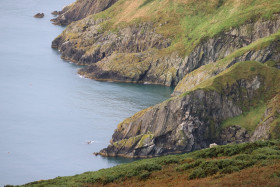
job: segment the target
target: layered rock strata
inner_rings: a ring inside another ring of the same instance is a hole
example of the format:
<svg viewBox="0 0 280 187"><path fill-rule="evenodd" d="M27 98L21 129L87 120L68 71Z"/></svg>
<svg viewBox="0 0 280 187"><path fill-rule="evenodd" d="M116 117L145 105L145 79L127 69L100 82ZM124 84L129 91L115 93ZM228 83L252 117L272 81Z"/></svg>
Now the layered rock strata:
<svg viewBox="0 0 280 187"><path fill-rule="evenodd" d="M260 72L267 71L267 67L258 63L242 62L233 67L235 76L240 79L230 79L223 83L224 80L231 77L233 72L228 72L214 79L212 83L203 87L199 87L194 90L173 98L163 103L147 109L138 113L119 124L112 137L111 143L107 148L100 151L100 154L104 156L120 156L136 158L139 157L148 157L157 156L175 153L188 152L208 147L213 142L220 144L237 143L249 141L249 134L247 130L238 126L234 126L221 130L222 123L227 119L240 115L250 108L251 105L263 94L270 88L267 84L268 79ZM255 65L263 69L253 73ZM279 70L275 70L276 74L271 79L279 77ZM239 68L243 74L235 75ZM273 94L267 94L267 98L272 97Z"/></svg>
<svg viewBox="0 0 280 187"><path fill-rule="evenodd" d="M260 19L243 25L220 34L197 45L190 54L183 58L176 51L170 54L163 55L159 55L161 49L168 48L171 44L171 39L165 38L161 35L156 33L155 25L151 23L142 23L137 25L133 25L120 29L117 33L111 32L102 32L103 27L102 24L104 20L98 19L94 21L88 18L76 24L70 26L64 33L54 40L52 46L58 48L64 58L80 65L88 65L78 73L89 78L100 80L107 80L129 82L133 82L159 84L170 86L175 86L186 75L196 69L204 65L216 62L228 56L237 50L247 46L262 38L267 37L277 32L280 27L280 15L276 14L274 20L266 20ZM261 62L265 62L274 58L275 54L273 50L269 49L262 49L258 51L253 49L242 56L234 59L230 65L240 61L249 60L256 60ZM182 92L178 91L175 95Z"/></svg>

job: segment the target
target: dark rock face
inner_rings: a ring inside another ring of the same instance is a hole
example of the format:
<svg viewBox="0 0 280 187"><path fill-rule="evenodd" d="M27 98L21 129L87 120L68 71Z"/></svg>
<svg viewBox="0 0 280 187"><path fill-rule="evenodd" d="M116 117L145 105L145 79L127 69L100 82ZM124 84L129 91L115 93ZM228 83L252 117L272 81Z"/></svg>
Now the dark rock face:
<svg viewBox="0 0 280 187"><path fill-rule="evenodd" d="M238 49L247 46L253 42L261 38L269 36L277 32L280 28L280 14L278 14L274 20L261 20L240 26L239 28L236 28L221 34L200 44L194 49L192 53L185 58L183 62L178 71L178 79L180 80L188 73L206 64L212 63L222 59ZM256 54L255 51L250 51L248 55L247 53L245 58L236 59L231 65L237 62L243 61L254 60L261 62L266 62L264 61L270 60L270 55L272 54L272 50L264 52L262 51Z"/></svg>
<svg viewBox="0 0 280 187"><path fill-rule="evenodd" d="M268 104L268 106L264 113L263 118L259 124L258 125L252 136L250 137L250 141L253 142L259 140L267 140L271 138L271 132L274 131L275 131L275 126L277 129L277 124L275 123L273 128L271 124L274 123L278 118L279 120L280 112L280 94L277 94Z"/></svg>
<svg viewBox="0 0 280 187"><path fill-rule="evenodd" d="M221 144L238 143L248 142L250 137L249 134L246 129L239 126L230 126L222 131L221 136L221 141L220 139Z"/></svg>
<svg viewBox="0 0 280 187"><path fill-rule="evenodd" d="M52 43L52 48L58 48L62 55L62 57L70 60L80 65L89 65L97 62L113 54L113 52L122 53L137 53L145 51L151 48L155 48L159 49L167 47L170 45L171 41L154 32L152 23L147 23L140 25L136 26L132 26L122 29L116 34L112 33L104 33L99 31L100 27L96 25L104 21L99 19L93 22L94 26L90 27L89 26L85 29L91 30L91 34L89 35L85 31L85 36L80 36L88 39L80 44L81 48L93 47L92 53L85 54L86 51L80 49L75 47L77 43L74 43L61 36L55 39ZM83 35L84 33L80 34Z"/></svg>
<svg viewBox="0 0 280 187"><path fill-rule="evenodd" d="M43 18L44 17L44 13L38 13L33 16L36 18Z"/></svg>
<svg viewBox="0 0 280 187"><path fill-rule="evenodd" d="M259 88L263 83L263 78L257 76L246 80L244 79L239 80L234 84L224 89L221 93L199 89L191 92L185 96L180 96L148 109L121 123L115 131L112 137L111 144L107 148L100 151L100 155L107 156L142 157L147 157L158 156L175 153L188 152L209 147L209 144L215 142L219 144L234 143L244 142L249 140L248 133L244 129L237 126L232 127L225 130L219 134L220 124L226 119L242 114L242 110L237 103L242 103L246 100L250 100L256 97Z"/></svg>
<svg viewBox="0 0 280 187"><path fill-rule="evenodd" d="M238 62L247 61L257 61L263 63L267 62L268 61L274 61L278 62L280 58L280 51L279 53L280 45L280 41L275 41L271 43L271 44L264 48L251 50L229 61L222 66L218 67L219 68L214 68L210 71L207 70L207 68L204 69L194 75L190 74L187 74L179 83L175 89L172 95L174 96L179 95L191 89L202 82L222 72L233 65ZM280 67L277 62L274 67L280 69Z"/></svg>
<svg viewBox="0 0 280 187"><path fill-rule="evenodd" d="M108 8L114 4L118 0L77 0L76 2L70 5L65 7L62 11L54 11L53 13L54 15L58 15L58 17L51 20L53 24L60 25L67 25L74 21L77 21L86 17L92 14L95 14L107 9Z"/></svg>

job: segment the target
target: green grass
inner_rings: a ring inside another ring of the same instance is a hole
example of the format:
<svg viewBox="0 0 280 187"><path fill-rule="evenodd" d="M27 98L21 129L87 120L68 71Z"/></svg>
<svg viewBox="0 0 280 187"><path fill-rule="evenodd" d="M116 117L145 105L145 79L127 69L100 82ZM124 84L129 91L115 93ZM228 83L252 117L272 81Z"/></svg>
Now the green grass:
<svg viewBox="0 0 280 187"><path fill-rule="evenodd" d="M252 133L260 122L264 114L266 107L267 106L263 104L263 105L258 106L255 108L253 108L247 112L245 112L242 114L238 116L231 118L230 118L223 122L221 128L224 129L230 126L237 125L244 128L250 133Z"/></svg>
<svg viewBox="0 0 280 187"><path fill-rule="evenodd" d="M88 172L78 175L67 177L58 177L54 179L34 182L24 185L25 186L30 186L34 187L41 186L83 186L91 184L107 184L113 182L119 182L128 178L135 177L141 180L149 178L151 174L157 171L163 170L170 165L175 168L177 172L188 171L189 175L189 179L201 178L218 174L225 174L235 172L252 166L257 164L268 163L272 160L280 159L280 141L258 141L260 142L238 144L236 145L228 145L205 149L186 154L165 156L156 158L141 160L126 164L122 164L114 167L93 172Z"/></svg>
<svg viewBox="0 0 280 187"><path fill-rule="evenodd" d="M97 14L89 17L84 20L74 23L78 27L83 27L85 23L90 22L91 18L95 20L99 18L106 19L101 25L100 31L105 32L117 32L121 29L133 25L137 25L146 22L154 23L155 31L156 32L168 38L172 39L172 45L165 49L159 50L158 55L164 55L177 51L183 56L188 54L202 41L215 36L223 32L249 22L259 19L273 19L273 14L279 12L280 8L280 2L277 0L249 0L245 1L225 0L215 0L211 1L199 0L176 0L172 1L166 0L142 0L138 1L128 0L120 0L108 9ZM252 29L248 28L246 32L250 33ZM71 32L74 32L70 29L67 29ZM64 33L70 34L68 31Z"/></svg>

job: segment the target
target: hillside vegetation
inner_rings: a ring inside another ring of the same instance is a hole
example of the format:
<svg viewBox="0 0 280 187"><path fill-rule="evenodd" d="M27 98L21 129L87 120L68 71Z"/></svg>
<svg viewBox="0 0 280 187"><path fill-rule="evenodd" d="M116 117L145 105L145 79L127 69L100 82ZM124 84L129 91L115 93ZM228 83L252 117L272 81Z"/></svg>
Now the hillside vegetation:
<svg viewBox="0 0 280 187"><path fill-rule="evenodd" d="M128 0L119 0L114 6L100 13L87 18L87 20L101 18L105 20L101 25L100 29L103 32L115 32L130 25L140 24L143 22L152 22L156 33L162 34L166 38L172 38L172 44L167 48L162 50L162 53L168 53L180 50L181 54L185 55L191 52L195 46L202 42L202 41L213 37L218 34L247 23L253 22L261 18L265 20L273 19L273 14L279 12L280 4L279 0L272 0L268 1L264 0L213 0L209 1L199 0L176 0L172 1L168 0L142 0L138 1ZM74 26L81 26L86 22L81 22Z"/></svg>
<svg viewBox="0 0 280 187"><path fill-rule="evenodd" d="M279 141L266 141L264 142L246 143L235 145L218 146L216 147L193 152L188 154L176 155L171 155L157 158L141 160L126 164L119 165L108 169L104 169L94 172L88 172L78 175L70 177L60 177L50 180L39 181L27 184L22 186L40 187L38 186L99 186L103 185L108 186L131 186L144 185L148 186L152 185L161 186L182 186L187 184L192 185L212 185L219 184L232 185L236 186L241 185L258 186L263 184L266 186L276 186L280 184L280 167L279 163L280 159L280 145ZM242 179L239 177L243 175Z"/></svg>

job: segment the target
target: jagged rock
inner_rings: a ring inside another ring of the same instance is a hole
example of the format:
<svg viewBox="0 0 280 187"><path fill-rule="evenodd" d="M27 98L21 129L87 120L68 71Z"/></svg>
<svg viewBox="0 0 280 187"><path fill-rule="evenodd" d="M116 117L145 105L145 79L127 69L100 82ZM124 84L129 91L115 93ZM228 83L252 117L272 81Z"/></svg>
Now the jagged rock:
<svg viewBox="0 0 280 187"><path fill-rule="evenodd" d="M224 27L216 32L203 30L198 39L187 33L183 33L187 41L177 43L181 36L173 35L160 29L169 26L168 22L176 20L169 19L159 24L157 20L162 20L166 14L154 11L161 16L154 20L149 17L143 17L142 13L148 11L148 7L138 2L129 1L116 3L114 7L105 12L94 16L89 16L108 6L115 2L110 0L102 1L97 0L89 1L78 0L73 4L64 8L54 22L58 24L68 24L76 19L85 18L70 24L64 32L52 42L52 46L60 51L63 58L87 67L79 69L79 73L86 77L98 80L111 80L115 81L160 84L169 86L178 84L174 92L176 96L163 103L147 109L136 114L119 125L112 138L110 145L98 153L105 156L150 157L174 153L187 152L208 147L210 143L215 142L219 144L238 143L251 140L266 139L271 136L271 124L278 120L277 115L273 115L273 120L263 119L251 137L246 129L236 125L221 130L222 121L242 114L262 101L267 102L279 92L280 85L274 80L279 79L277 67L279 67L280 51L279 33L280 23L280 14L269 15L270 18L260 13L254 13L247 18L242 19L242 24L237 27ZM242 62L244 66L234 65L238 62L249 60L266 63L267 67L255 62ZM126 9L126 5L133 5L133 13ZM111 9L117 16L107 16ZM268 67L270 60L275 68ZM263 68L263 71L255 70L256 67ZM213 23L221 21L213 18ZM280 131L276 124L276 132ZM241 68L239 73L236 67ZM186 46L185 42L191 46ZM185 46L189 50L184 50ZM193 12L189 12L191 16Z"/></svg>
<svg viewBox="0 0 280 187"><path fill-rule="evenodd" d="M92 14L95 14L104 10L105 10L114 4L118 0L77 0L77 1L68 6L64 7L62 11L53 11L54 15L58 15L58 17L51 20L55 25L67 25L74 21L77 21L88 16Z"/></svg>
<svg viewBox="0 0 280 187"><path fill-rule="evenodd" d="M188 152L208 147L213 141L219 144L236 143L244 142L249 140L249 133L243 128L236 126L225 129L222 133L218 133L223 121L229 118L237 116L243 113L242 108L249 108L251 101L255 100L268 89L267 84L270 80L262 78L268 67L255 62L251 64L256 64L258 68L262 68L255 71L251 71L250 62L245 62L235 66L228 72L220 76L213 80L212 84L218 86L214 90L211 86L203 88L199 88L184 95L178 96L153 107L147 109L138 113L119 124L112 137L111 143L107 148L100 151L100 154L104 156L144 157L158 156L173 153ZM232 77L232 81L220 82L230 77ZM273 79L278 77L278 70L274 69L277 73ZM238 78L236 81L231 73Z"/></svg>
<svg viewBox="0 0 280 187"><path fill-rule="evenodd" d="M167 102L161 105L154 107L143 114L137 119L130 121L126 121L120 125L113 135L111 140L112 144L107 148L100 151L100 155L106 156L144 157L157 156L173 153L189 152L195 150L209 147L210 143L215 142L217 137L215 132L221 121L229 117L233 117L242 113L241 109L235 105L226 97L222 96L216 92L206 92L202 90L198 90L189 94L182 98L178 98ZM149 134L151 135L147 141L145 137ZM142 144L141 141L146 141L146 144Z"/></svg>
<svg viewBox="0 0 280 187"><path fill-rule="evenodd" d="M203 82L204 81L213 77L222 72L233 65L234 64L238 62L247 61L257 61L263 63L264 63L271 60L272 61L279 61L280 57L280 50L279 52L280 42L278 41L274 41L267 46L263 48L257 49L252 48L249 52L241 53L237 56L232 59L225 61L222 60L217 66L213 66L212 64L209 64L198 69L188 74L179 82L174 91L172 95L173 96L179 95L187 91L191 90L196 86ZM280 69L280 67L276 63L274 67Z"/></svg>
<svg viewBox="0 0 280 187"><path fill-rule="evenodd" d="M234 126L236 125L232 126L231 126L223 130L221 134L221 140L222 144L237 143L248 142L250 137L248 131L246 129L239 126Z"/></svg>
<svg viewBox="0 0 280 187"><path fill-rule="evenodd" d="M275 131L275 127L277 129L276 132L277 133L280 123L277 124L276 120L279 120L280 112L280 94L278 94L270 101L266 110L263 116L263 120L259 123L250 140L252 142L259 140L267 140L271 138L271 132ZM275 135L278 136L273 138L276 138L280 135ZM272 127L271 123L272 124L275 123Z"/></svg>
<svg viewBox="0 0 280 187"><path fill-rule="evenodd" d="M92 20L88 18L80 21L79 24L84 26L72 25L60 36L54 40L52 46L58 48L64 58L80 65L90 65L79 72L86 77L101 80L106 80L130 82L146 82L171 86L175 86L186 75L198 68L204 65L213 63L227 56L238 49L245 47L261 38L266 37L278 31L280 27L280 15L276 14L274 20L265 20L261 19L241 26L220 34L197 45L190 54L183 58L176 52L162 56L155 50L151 48L161 49L168 48L171 44L171 39L165 38L161 35L156 33L154 24L150 23L143 23L136 25L131 25L122 29L118 33L108 32L99 32L103 29L100 25L106 20ZM274 45L265 49L253 50L232 60L228 65L216 71L212 76L224 70L237 62L249 60L256 60L262 62L279 58L279 53L275 53ZM132 64L131 60L135 59L134 57L123 61L119 60L125 55L130 56L142 56L137 60L141 64L145 64L145 69L138 71L139 67L138 63ZM174 95L182 94L185 90L175 89ZM130 65L135 73L132 76L126 67ZM192 86L181 86L185 88L189 88ZM68 35L75 36L69 39Z"/></svg>
<svg viewBox="0 0 280 187"><path fill-rule="evenodd" d="M51 14L56 16L61 14L61 11L53 11Z"/></svg>
<svg viewBox="0 0 280 187"><path fill-rule="evenodd" d="M43 18L44 17L44 13L38 13L33 16L36 18Z"/></svg>

